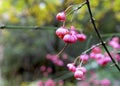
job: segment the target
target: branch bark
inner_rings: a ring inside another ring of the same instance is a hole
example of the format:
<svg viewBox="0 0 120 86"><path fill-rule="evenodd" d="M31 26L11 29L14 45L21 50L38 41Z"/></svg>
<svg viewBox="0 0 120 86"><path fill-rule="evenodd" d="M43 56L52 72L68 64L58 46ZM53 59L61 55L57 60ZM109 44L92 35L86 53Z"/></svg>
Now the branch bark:
<svg viewBox="0 0 120 86"><path fill-rule="evenodd" d="M104 42L103 41L103 40L96 26L92 13L90 5L89 0L86 0L86 2L89 13L91 21L91 22L96 33L98 37L102 44L102 45L108 54L115 66L118 70L120 73L120 67L119 66L114 59L107 48Z"/></svg>

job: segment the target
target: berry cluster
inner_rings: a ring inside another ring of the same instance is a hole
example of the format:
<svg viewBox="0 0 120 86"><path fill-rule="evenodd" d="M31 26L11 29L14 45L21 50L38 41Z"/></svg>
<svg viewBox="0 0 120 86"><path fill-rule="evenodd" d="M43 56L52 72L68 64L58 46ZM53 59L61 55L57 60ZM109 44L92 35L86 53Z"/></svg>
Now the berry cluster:
<svg viewBox="0 0 120 86"><path fill-rule="evenodd" d="M74 63L71 63L67 64L67 66L69 70L70 71L74 73L74 77L78 80L84 80L85 78L86 71L87 71L85 67L78 66L76 67Z"/></svg>
<svg viewBox="0 0 120 86"><path fill-rule="evenodd" d="M68 44L75 43L77 41L78 41L82 42L86 40L86 36L83 32L79 33L74 26L71 26L70 29L67 29L64 25L66 20L66 16L65 12L61 12L56 15L56 19L61 22L63 22L63 26L62 26L56 30L56 35L66 43L70 43ZM84 67L78 66L76 67L74 63L71 63L67 64L67 66L70 71L74 73L74 77L78 80L83 80L85 78L86 68ZM87 54L85 59L83 59L85 56L82 56L80 57L85 61L83 62L87 62L88 58Z"/></svg>
<svg viewBox="0 0 120 86"><path fill-rule="evenodd" d="M104 66L109 62L111 62L111 60L109 56L107 55L105 54L107 53L103 54L102 53L102 49L100 47L96 47L92 49L89 55L91 59L95 60L100 66Z"/></svg>
<svg viewBox="0 0 120 86"><path fill-rule="evenodd" d="M49 79L45 81L41 80L38 81L37 86L63 86L64 85L64 81L63 80L59 80L57 83L55 80Z"/></svg>
<svg viewBox="0 0 120 86"><path fill-rule="evenodd" d="M48 54L47 53L46 58L52 62L56 65L59 66L63 66L64 64L64 63L60 58L59 59L57 55L54 55Z"/></svg>
<svg viewBox="0 0 120 86"><path fill-rule="evenodd" d="M41 72L43 76L47 76L52 72L52 68L50 67L48 67L44 65L43 65L41 66L40 67L40 72Z"/></svg>
<svg viewBox="0 0 120 86"><path fill-rule="evenodd" d="M74 77L78 80L83 80L85 79L86 71L87 71L85 67L82 66L82 63L87 63L90 58L93 60L94 60L99 64L97 65L104 66L110 62L111 62L111 60L108 54L104 53L103 53L102 49L98 46L92 46L90 49L91 52L88 55L87 52L81 54L80 56L75 59L74 63L71 63L67 64L67 66L69 70L70 71L74 73ZM79 33L74 26L71 26L70 29L67 29L65 26L66 17L66 13L65 12L61 12L56 15L56 19L61 22L63 22L63 26L62 26L56 30L56 35L66 43L69 44L77 42L75 41L79 41L81 42L86 40L86 36L83 32ZM119 50L120 48L120 39L117 37L113 37L112 40L109 41L108 44L109 45L115 50ZM111 54L116 59L118 60L116 61L120 61L120 55L118 54L112 54L112 51ZM76 60L79 60L80 64L81 65L76 66ZM104 85L104 82L103 83Z"/></svg>
<svg viewBox="0 0 120 86"><path fill-rule="evenodd" d="M64 25L62 26L56 30L56 35L66 43L74 43L78 40L81 41L85 41L86 39L86 35L81 32L82 33L78 33L76 30L74 26L73 27L72 25L70 29L67 29ZM66 16L65 12L62 12L58 13L56 17L57 19L58 20L62 22L65 22L66 20Z"/></svg>

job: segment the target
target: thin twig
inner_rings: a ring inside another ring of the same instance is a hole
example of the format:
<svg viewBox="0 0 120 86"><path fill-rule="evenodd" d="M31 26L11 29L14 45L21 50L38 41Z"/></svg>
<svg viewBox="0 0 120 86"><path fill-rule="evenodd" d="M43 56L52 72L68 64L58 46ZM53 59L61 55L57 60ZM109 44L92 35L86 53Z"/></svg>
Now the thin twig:
<svg viewBox="0 0 120 86"><path fill-rule="evenodd" d="M104 48L108 54L112 61L115 65L119 72L120 72L120 68L118 64L116 64L116 62L111 55L104 42L103 41L103 40L98 30L94 21L93 16L92 14L90 5L89 0L86 0L87 4L86 2L89 13L92 25L93 25L94 29L95 30L97 35L98 35L98 37L102 44Z"/></svg>
<svg viewBox="0 0 120 86"><path fill-rule="evenodd" d="M65 45L62 49L57 55L58 56L66 49L69 44L65 44Z"/></svg>
<svg viewBox="0 0 120 86"><path fill-rule="evenodd" d="M27 29L40 30L54 30L58 27L54 27L50 26L49 27L45 26L42 27L38 26L20 26L8 25L0 25L0 29Z"/></svg>
<svg viewBox="0 0 120 86"><path fill-rule="evenodd" d="M97 43L99 44L96 44L83 52L80 54L82 55L87 53L96 47L102 45L102 43ZM74 65L76 63L79 58L79 57L78 55L74 61ZM104 43L106 43L105 41Z"/></svg>
<svg viewBox="0 0 120 86"><path fill-rule="evenodd" d="M86 3L86 1L82 3L79 5L79 6L68 13L67 16L73 12L77 11L78 10L83 7Z"/></svg>

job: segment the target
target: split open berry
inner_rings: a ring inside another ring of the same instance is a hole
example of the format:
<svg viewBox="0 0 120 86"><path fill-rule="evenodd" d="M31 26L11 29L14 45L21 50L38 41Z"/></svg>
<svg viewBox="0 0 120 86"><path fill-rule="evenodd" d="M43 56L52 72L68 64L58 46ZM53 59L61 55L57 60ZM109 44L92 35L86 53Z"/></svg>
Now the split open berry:
<svg viewBox="0 0 120 86"><path fill-rule="evenodd" d="M75 43L77 41L77 37L74 35L71 34L67 34L63 37L63 41L66 43Z"/></svg>
<svg viewBox="0 0 120 86"><path fill-rule="evenodd" d="M67 34L69 32L68 29L65 28L65 27L61 27L56 30L56 35L60 38L62 39L66 33Z"/></svg>
<svg viewBox="0 0 120 86"><path fill-rule="evenodd" d="M78 70L76 70L74 74L74 77L78 80L82 80L83 76L84 76L82 71Z"/></svg>
<svg viewBox="0 0 120 86"><path fill-rule="evenodd" d="M56 19L62 22L64 22L66 20L66 16L65 12L60 12L56 15Z"/></svg>
<svg viewBox="0 0 120 86"><path fill-rule="evenodd" d="M76 67L75 67L74 63L70 63L68 64L67 65L68 69L72 72L75 72L76 71Z"/></svg>
<svg viewBox="0 0 120 86"><path fill-rule="evenodd" d="M87 54L82 54L84 55L80 55L80 60L83 60L84 64L85 63L88 61L89 57Z"/></svg>
<svg viewBox="0 0 120 86"><path fill-rule="evenodd" d="M82 33L80 34L78 34L76 35L79 41L85 41L86 39L86 35Z"/></svg>
<svg viewBox="0 0 120 86"><path fill-rule="evenodd" d="M87 70L85 67L78 66L76 69L76 72L78 70L83 72L83 74L86 74Z"/></svg>

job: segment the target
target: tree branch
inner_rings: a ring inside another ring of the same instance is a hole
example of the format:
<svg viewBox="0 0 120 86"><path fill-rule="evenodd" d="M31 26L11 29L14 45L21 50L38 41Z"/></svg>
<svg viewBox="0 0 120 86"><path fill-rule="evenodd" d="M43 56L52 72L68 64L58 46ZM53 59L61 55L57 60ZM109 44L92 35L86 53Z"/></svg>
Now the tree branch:
<svg viewBox="0 0 120 86"><path fill-rule="evenodd" d="M99 40L101 41L102 45L108 54L114 64L120 73L120 68L118 64L116 62L111 55L104 42L103 41L103 40L97 28L94 20L93 17L90 5L89 0L86 0L86 2L89 13L92 25L93 25L95 31L98 36Z"/></svg>

